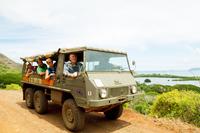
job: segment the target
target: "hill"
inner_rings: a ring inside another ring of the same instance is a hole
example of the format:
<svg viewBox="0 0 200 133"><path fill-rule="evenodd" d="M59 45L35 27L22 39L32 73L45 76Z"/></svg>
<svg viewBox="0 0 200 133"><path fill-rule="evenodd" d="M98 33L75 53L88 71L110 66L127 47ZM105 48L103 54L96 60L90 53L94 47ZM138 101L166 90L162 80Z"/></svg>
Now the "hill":
<svg viewBox="0 0 200 133"><path fill-rule="evenodd" d="M22 66L21 64L15 62L6 56L0 53L0 66L8 69L21 70Z"/></svg>
<svg viewBox="0 0 200 133"><path fill-rule="evenodd" d="M21 75L21 71L22 65L17 63L16 63L4 55L0 53L0 88L4 88L7 86L5 85L14 84L20 84Z"/></svg>

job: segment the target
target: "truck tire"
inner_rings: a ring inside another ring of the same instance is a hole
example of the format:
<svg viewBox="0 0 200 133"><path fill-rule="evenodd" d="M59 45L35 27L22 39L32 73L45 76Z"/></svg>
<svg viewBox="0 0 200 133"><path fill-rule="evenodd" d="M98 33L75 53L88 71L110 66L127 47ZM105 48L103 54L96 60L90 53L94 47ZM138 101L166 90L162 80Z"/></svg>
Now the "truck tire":
<svg viewBox="0 0 200 133"><path fill-rule="evenodd" d="M25 91L25 96L26 106L29 108L33 109L34 107L34 103L33 99L34 95L34 90L31 88L27 88Z"/></svg>
<svg viewBox="0 0 200 133"><path fill-rule="evenodd" d="M123 112L123 108L122 104L119 105L113 108L112 109L105 112L104 113L104 114L106 118L111 120L115 120L121 116Z"/></svg>
<svg viewBox="0 0 200 133"><path fill-rule="evenodd" d="M62 107L62 117L65 125L67 129L69 129L71 131L78 131L83 129L85 124L85 113L84 109L81 108L77 106L74 100L72 99L66 99Z"/></svg>
<svg viewBox="0 0 200 133"><path fill-rule="evenodd" d="M39 90L37 90L34 94L34 103L35 111L40 114L43 114L47 112L48 108L48 101L46 97L46 96L43 91Z"/></svg>

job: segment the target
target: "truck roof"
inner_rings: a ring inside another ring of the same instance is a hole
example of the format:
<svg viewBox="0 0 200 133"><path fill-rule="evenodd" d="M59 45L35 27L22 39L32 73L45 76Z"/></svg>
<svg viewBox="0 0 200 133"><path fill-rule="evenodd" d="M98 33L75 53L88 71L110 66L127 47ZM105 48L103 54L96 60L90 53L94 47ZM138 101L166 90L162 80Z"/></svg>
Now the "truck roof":
<svg viewBox="0 0 200 133"><path fill-rule="evenodd" d="M39 58L47 58L55 56L56 54L63 53L70 53L83 51L87 50L91 50L105 52L115 53L120 54L126 54L124 55L128 54L125 52L113 50L105 49L98 48L88 47L77 47L73 48L60 48L56 51L51 52L44 54L37 55L28 57L20 58L23 60L29 62L33 62L37 60Z"/></svg>

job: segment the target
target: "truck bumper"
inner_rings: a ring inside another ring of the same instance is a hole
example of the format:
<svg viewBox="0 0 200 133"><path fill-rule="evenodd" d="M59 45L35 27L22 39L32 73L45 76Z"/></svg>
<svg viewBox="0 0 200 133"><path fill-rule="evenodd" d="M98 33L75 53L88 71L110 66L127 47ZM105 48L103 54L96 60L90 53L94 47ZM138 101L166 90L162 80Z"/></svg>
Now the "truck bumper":
<svg viewBox="0 0 200 133"><path fill-rule="evenodd" d="M130 101L139 96L144 93L137 93L135 94L129 95L116 97L103 99L97 100L88 100L87 103L87 107L98 107L110 105L115 104L120 104Z"/></svg>

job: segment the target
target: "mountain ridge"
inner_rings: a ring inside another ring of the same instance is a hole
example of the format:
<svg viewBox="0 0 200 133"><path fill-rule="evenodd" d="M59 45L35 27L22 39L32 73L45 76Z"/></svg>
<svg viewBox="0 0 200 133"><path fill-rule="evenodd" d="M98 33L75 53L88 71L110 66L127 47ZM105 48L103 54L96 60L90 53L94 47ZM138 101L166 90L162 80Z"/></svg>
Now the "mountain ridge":
<svg viewBox="0 0 200 133"><path fill-rule="evenodd" d="M10 69L19 70L21 70L22 66L21 64L17 63L16 62L12 60L8 57L1 53L0 54L0 65Z"/></svg>

